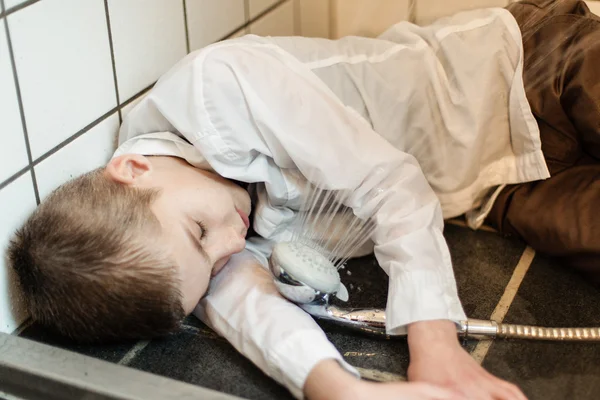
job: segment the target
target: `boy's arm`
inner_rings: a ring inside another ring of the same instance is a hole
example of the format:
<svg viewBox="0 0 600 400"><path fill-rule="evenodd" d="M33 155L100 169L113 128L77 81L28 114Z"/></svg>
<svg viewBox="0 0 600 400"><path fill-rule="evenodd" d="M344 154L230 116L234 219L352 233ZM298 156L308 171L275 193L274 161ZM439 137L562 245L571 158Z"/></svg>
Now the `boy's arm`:
<svg viewBox="0 0 600 400"><path fill-rule="evenodd" d="M193 313L223 336L268 375L287 388L297 399L306 398L313 400L363 400L375 398L382 400L402 399L411 400L462 400L456 393L428 384L408 384L404 382L377 384L360 380L357 371L346 363L311 317L279 295L270 274L246 249L242 254L234 255L224 269L212 280L208 295L199 304Z"/></svg>
<svg viewBox="0 0 600 400"><path fill-rule="evenodd" d="M309 374L318 364L328 359L339 366L348 382L358 382L356 370L347 364L319 327L309 315L280 296L269 273L249 251L234 255L222 271L211 280L209 291L193 313L230 342L237 349L268 375L287 388L297 398L303 398L303 389Z"/></svg>

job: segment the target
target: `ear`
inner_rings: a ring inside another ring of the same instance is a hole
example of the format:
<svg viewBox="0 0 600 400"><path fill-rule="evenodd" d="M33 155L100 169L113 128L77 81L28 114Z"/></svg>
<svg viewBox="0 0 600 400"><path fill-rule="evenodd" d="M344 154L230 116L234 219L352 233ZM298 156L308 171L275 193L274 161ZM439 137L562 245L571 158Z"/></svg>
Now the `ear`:
<svg viewBox="0 0 600 400"><path fill-rule="evenodd" d="M143 177L152 171L152 165L147 157L135 154L125 154L111 159L105 168L105 175L113 181L127 185L133 185Z"/></svg>

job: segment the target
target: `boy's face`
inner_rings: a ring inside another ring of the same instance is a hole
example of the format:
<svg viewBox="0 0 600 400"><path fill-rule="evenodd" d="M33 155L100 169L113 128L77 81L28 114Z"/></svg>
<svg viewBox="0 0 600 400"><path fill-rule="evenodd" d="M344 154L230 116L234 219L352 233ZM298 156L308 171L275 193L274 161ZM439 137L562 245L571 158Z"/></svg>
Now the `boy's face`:
<svg viewBox="0 0 600 400"><path fill-rule="evenodd" d="M165 243L177 265L181 281L181 290L183 297L183 306L186 314L191 313L207 289L210 277L220 271L233 254L240 252L245 248L245 237L249 227L250 199L246 191L233 183L213 173L198 169L177 158L167 157L145 157L137 155L126 154L112 160L106 167L107 176L119 182L141 188L151 188L160 189L160 193L151 208L162 226L161 241Z"/></svg>

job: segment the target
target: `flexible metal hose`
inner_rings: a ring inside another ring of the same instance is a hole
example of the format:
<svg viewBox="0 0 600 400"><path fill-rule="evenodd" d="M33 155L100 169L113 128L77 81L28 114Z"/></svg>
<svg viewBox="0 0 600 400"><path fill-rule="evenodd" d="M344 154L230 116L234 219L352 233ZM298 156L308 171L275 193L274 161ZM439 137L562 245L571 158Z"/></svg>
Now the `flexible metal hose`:
<svg viewBox="0 0 600 400"><path fill-rule="evenodd" d="M600 328L553 328L522 325L506 324L498 324L497 338L534 339L539 340L562 341L600 341Z"/></svg>
<svg viewBox="0 0 600 400"><path fill-rule="evenodd" d="M564 328L542 327L526 325L506 324L490 320L468 319L460 322L457 328L457 332L462 338L480 339L484 340L498 338L557 341L600 342L600 327L584 327L578 328L568 327ZM314 317L331 321L337 325L377 336L388 336L385 331L385 310L379 309L346 309L333 306L306 306L302 307Z"/></svg>
<svg viewBox="0 0 600 400"><path fill-rule="evenodd" d="M458 330L459 335L468 338L484 339L489 338L523 339L557 341L600 341L600 327L588 328L587 327L575 328L570 327L560 328L498 323L497 321L469 319L465 321L460 322Z"/></svg>

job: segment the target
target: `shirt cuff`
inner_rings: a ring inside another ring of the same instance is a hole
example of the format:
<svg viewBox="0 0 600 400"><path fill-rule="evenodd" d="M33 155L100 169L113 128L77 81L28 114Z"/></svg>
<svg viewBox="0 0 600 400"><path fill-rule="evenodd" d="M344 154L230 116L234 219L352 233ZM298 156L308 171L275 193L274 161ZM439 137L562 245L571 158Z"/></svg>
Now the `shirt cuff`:
<svg viewBox="0 0 600 400"><path fill-rule="evenodd" d="M300 399L304 398L303 389L307 378L311 371L322 361L330 359L336 360L345 370L360 379L360 375L356 369L346 362L338 351L328 340L325 334L321 331L310 330L312 331L301 331L296 333L281 343L274 349L269 352L268 357L272 371L280 375L278 380L284 384L295 398Z"/></svg>
<svg viewBox="0 0 600 400"><path fill-rule="evenodd" d="M389 292L386 310L386 332L391 335L406 335L408 324L420 321L439 320L449 320L455 323L467 319L457 294L452 279L450 284L446 276L435 272L420 271L418 272L405 272L396 277L390 276Z"/></svg>

